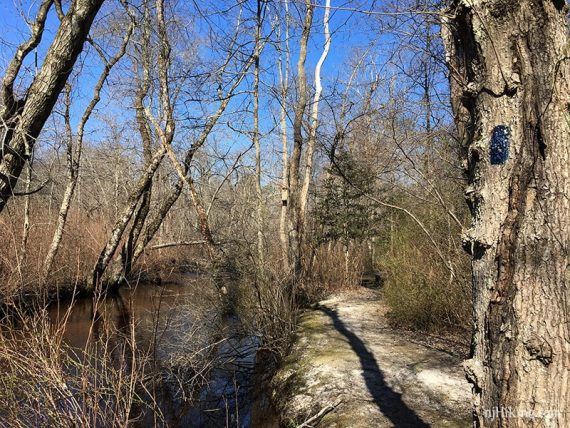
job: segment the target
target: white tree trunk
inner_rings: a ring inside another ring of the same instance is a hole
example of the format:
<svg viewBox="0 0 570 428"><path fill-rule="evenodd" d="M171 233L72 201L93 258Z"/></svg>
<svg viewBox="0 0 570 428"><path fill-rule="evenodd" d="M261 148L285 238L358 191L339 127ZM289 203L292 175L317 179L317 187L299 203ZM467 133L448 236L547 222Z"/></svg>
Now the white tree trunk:
<svg viewBox="0 0 570 428"><path fill-rule="evenodd" d="M309 134L307 144L307 148L305 160L305 167L303 184L300 197L300 203L301 221L305 223L309 192L310 185L312 178L314 155L316 147L318 120L319 104L322 92L321 71L322 66L328 55L331 43L331 35L329 29L330 5L330 0L326 0L323 22L325 37L323 51L315 67L315 92L311 108Z"/></svg>

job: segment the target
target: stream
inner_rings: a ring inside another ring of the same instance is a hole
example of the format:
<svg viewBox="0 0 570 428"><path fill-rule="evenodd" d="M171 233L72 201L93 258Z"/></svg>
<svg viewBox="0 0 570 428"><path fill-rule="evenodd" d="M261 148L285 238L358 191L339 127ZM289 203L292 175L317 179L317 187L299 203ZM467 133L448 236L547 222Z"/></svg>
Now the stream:
<svg viewBox="0 0 570 428"><path fill-rule="evenodd" d="M204 427L269 427L278 426L267 397L267 392L260 373L264 373L263 363L258 362L258 338L246 334L238 317L221 314L217 294L208 281L195 274L181 274L160 285L140 283L134 288L121 288L117 296L110 296L97 304L90 298L82 298L72 302L54 303L48 310L51 324L64 327L63 340L76 355L84 355L96 338L105 335L110 352L104 354L111 364L120 365L124 358L114 357L124 343L135 343L139 354L145 355L155 374L143 383L147 392L138 392L143 401L133 405L132 412L136 419L133 426ZM130 356L131 370L135 365Z"/></svg>

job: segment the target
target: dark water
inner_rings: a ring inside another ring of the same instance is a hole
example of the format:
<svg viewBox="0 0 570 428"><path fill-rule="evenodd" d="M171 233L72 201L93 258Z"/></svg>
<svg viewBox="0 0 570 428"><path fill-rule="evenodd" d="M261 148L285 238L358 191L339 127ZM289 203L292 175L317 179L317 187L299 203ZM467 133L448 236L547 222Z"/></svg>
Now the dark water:
<svg viewBox="0 0 570 428"><path fill-rule="evenodd" d="M139 393L146 403L138 403L132 411L138 418L134 426L205 427L277 427L275 417L268 402L266 392L258 373L265 371L257 355L258 339L245 333L238 317L223 316L219 309L218 297L208 282L195 275L182 275L160 286L142 283L132 288L122 288L117 296L110 296L100 302L95 302L90 297L73 302L55 304L48 309L53 325L64 325L63 341L80 354L100 337L106 337L110 348L118 349L121 342L136 343L137 352L145 355L154 375L145 385L148 392ZM105 354L106 358L113 359L113 352ZM195 383L200 385L196 388L190 387Z"/></svg>

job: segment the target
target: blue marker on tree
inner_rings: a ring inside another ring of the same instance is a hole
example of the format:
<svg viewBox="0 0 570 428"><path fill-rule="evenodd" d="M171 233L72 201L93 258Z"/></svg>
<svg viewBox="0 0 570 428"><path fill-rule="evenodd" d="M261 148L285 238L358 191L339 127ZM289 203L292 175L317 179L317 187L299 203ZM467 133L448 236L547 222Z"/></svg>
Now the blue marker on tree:
<svg viewBox="0 0 570 428"><path fill-rule="evenodd" d="M505 164L509 156L509 148L511 133L511 131L509 127L505 125L497 125L493 130L490 147L490 157L491 165L501 165Z"/></svg>

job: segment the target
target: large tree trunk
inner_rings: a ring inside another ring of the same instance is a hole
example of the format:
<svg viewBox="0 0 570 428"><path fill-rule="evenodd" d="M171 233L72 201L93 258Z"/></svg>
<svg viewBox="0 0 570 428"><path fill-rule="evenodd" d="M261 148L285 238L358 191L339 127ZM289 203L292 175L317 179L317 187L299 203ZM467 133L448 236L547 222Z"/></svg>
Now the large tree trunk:
<svg viewBox="0 0 570 428"><path fill-rule="evenodd" d="M473 226L465 235L465 245L473 256L474 319L473 354L465 366L475 394L475 419L479 426L533 426L570 427L570 348L569 285L570 275L568 249L570 242L570 75L568 51L568 27L565 2L560 0L491 0L485 1L455 0L448 11L451 16L444 22L443 33L451 75L452 105L459 131L465 143L469 184L466 194L472 213Z"/></svg>
<svg viewBox="0 0 570 428"><path fill-rule="evenodd" d="M44 1L38 19L39 26L33 28L32 43L19 50L8 67L2 85L4 107L0 111L2 122L8 124L10 129L5 135L0 160L0 213L12 194L25 162L29 159L36 139L39 135L58 97L64 86L77 58L81 52L93 21L104 0L74 0L70 6L69 11L62 21L53 42L48 51L41 69L31 84L23 100L15 100L13 86L21 67L23 59L40 41L46 16L52 1Z"/></svg>

